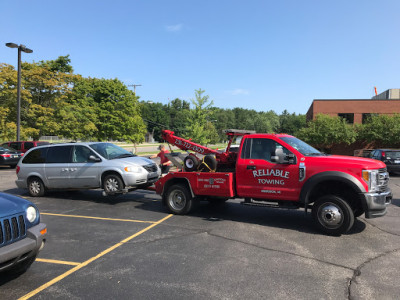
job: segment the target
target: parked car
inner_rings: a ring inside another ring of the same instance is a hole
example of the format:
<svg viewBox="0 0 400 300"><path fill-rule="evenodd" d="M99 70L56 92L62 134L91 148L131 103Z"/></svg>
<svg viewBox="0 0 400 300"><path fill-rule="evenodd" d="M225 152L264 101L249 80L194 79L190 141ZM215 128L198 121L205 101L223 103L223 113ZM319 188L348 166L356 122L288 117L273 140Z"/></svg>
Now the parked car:
<svg viewBox="0 0 400 300"><path fill-rule="evenodd" d="M11 167L11 168L15 168L17 164L21 157L22 157L23 153L7 146L0 146L0 165L7 165Z"/></svg>
<svg viewBox="0 0 400 300"><path fill-rule="evenodd" d="M18 274L25 272L35 260L38 253L44 246L46 239L47 231L46 224L41 223L39 211L35 205L26 199L0 192L0 272L8 272Z"/></svg>
<svg viewBox="0 0 400 300"><path fill-rule="evenodd" d="M158 180L161 175L161 170L154 162L147 158L137 156L126 150L111 143L99 142L92 143L56 144L36 147L28 151L20 161L17 166L17 178L16 183L19 188L28 188L30 195L34 197L39 196L43 196L46 190L51 189L90 189L103 188L105 194L109 195L128 192L129 189L144 188L149 186Z"/></svg>
<svg viewBox="0 0 400 300"><path fill-rule="evenodd" d="M371 158L382 161L386 164L388 172L393 173L400 172L400 149L374 149L370 154L370 158Z"/></svg>
<svg viewBox="0 0 400 300"><path fill-rule="evenodd" d="M3 143L2 146L7 146L24 153L28 151L30 149L38 146L51 144L49 142L41 141L11 141L9 142Z"/></svg>

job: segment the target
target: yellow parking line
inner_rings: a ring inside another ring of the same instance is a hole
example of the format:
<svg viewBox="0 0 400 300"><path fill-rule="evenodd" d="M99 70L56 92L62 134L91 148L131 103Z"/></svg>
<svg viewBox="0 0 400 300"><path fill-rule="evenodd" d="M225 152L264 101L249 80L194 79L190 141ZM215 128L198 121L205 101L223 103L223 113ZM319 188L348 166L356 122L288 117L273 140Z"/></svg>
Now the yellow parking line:
<svg viewBox="0 0 400 300"><path fill-rule="evenodd" d="M67 265L71 265L76 266L80 264L81 263L74 262L64 261L48 259L36 258L36 261L48 263L61 264Z"/></svg>
<svg viewBox="0 0 400 300"><path fill-rule="evenodd" d="M122 219L109 218L97 217L88 216L74 215L57 214L51 213L44 213L42 212L39 214L44 215L57 216L66 217L77 218L96 219L101 220L118 221L127 222L144 223L148 223L153 224L157 222L151 221L142 221L138 220Z"/></svg>
<svg viewBox="0 0 400 300"><path fill-rule="evenodd" d="M42 291L47 288L58 282L75 272L86 266L101 257L107 254L124 244L147 231L163 222L174 215L170 214L162 219L136 233L116 244L105 250L93 257L83 262L61 275L48 282L36 289L22 297L18 300L23 300L28 299Z"/></svg>

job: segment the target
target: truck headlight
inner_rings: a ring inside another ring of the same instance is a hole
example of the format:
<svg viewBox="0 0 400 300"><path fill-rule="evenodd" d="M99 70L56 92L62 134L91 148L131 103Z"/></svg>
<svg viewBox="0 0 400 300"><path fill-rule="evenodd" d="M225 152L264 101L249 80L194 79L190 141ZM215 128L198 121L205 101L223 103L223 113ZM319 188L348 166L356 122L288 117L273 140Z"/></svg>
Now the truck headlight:
<svg viewBox="0 0 400 300"><path fill-rule="evenodd" d="M362 176L368 185L368 191L370 192L374 192L379 191L378 184L378 178L379 170L363 170L362 172Z"/></svg>
<svg viewBox="0 0 400 300"><path fill-rule="evenodd" d="M29 206L26 210L26 217L29 222L32 223L36 221L38 214L37 209L32 206Z"/></svg>
<svg viewBox="0 0 400 300"><path fill-rule="evenodd" d="M125 167L124 170L127 172L137 173L141 173L143 170L143 168L139 166L127 166L129 167Z"/></svg>

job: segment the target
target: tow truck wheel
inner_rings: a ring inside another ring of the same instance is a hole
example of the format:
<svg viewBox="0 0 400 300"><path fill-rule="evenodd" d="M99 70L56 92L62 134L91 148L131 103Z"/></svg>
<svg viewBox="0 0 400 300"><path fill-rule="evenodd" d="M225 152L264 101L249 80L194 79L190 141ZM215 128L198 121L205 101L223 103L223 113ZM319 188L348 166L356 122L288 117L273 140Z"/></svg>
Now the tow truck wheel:
<svg viewBox="0 0 400 300"><path fill-rule="evenodd" d="M312 215L317 226L320 230L327 234L332 235L340 235L349 231L352 227L354 223L354 215L352 210L350 206L346 201L339 197L332 195L327 195L321 197L317 199L313 206L312 211Z"/></svg>
<svg viewBox="0 0 400 300"><path fill-rule="evenodd" d="M167 194L166 199L166 204L168 209L171 213L179 215L183 215L189 213L193 209L194 205L194 200L191 195L187 187L181 184L177 184L170 187Z"/></svg>
<svg viewBox="0 0 400 300"><path fill-rule="evenodd" d="M197 158L193 155L189 155L184 159L184 163L185 171L192 172L197 170L198 168L199 162Z"/></svg>

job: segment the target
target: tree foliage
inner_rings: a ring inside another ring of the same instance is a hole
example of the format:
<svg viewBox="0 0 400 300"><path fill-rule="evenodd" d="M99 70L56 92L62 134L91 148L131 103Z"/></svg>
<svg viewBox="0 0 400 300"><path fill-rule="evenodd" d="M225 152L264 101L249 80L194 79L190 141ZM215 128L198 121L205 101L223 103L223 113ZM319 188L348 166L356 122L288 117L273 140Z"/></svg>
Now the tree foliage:
<svg viewBox="0 0 400 300"><path fill-rule="evenodd" d="M369 142L375 142L382 145L386 147L400 147L400 114L396 114L391 116L385 115L371 116L371 117L366 124L357 127L359 139Z"/></svg>
<svg viewBox="0 0 400 300"><path fill-rule="evenodd" d="M71 66L69 56L62 56L55 60L36 63L22 63L21 120L21 138L30 137L36 139L44 135L58 135L76 140L81 139L92 139L103 140L108 139L129 141L135 143L143 142L146 129L140 114L137 97L119 79L107 79L85 78L79 75L75 75ZM0 102L2 109L2 125L12 128L14 120L16 120L16 97L17 71L10 65L0 64ZM4 131L2 139L13 139L6 133L10 131Z"/></svg>
<svg viewBox="0 0 400 300"><path fill-rule="evenodd" d="M356 141L357 135L355 128L351 125L347 124L343 118L337 117L333 117L321 114L317 115L315 120L309 122L307 127L303 128L298 131L297 137L314 146L318 148L328 150L335 144L341 143L350 144Z"/></svg>
<svg viewBox="0 0 400 300"><path fill-rule="evenodd" d="M201 89L197 89L199 90L195 90L195 98L190 100L194 108L189 111L188 117L188 121L185 132L183 136L188 139L191 139L197 143L207 145L218 136L214 125L212 124L213 120L208 119L209 114L213 104L213 101L209 99L209 95L203 95L205 91Z"/></svg>

